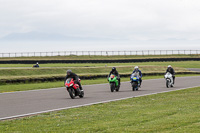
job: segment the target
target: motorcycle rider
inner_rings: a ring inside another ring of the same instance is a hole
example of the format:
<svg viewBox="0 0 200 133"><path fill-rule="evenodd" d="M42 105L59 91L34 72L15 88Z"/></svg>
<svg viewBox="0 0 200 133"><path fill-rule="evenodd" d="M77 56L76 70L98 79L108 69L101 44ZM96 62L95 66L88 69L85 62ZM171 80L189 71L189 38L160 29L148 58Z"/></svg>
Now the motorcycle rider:
<svg viewBox="0 0 200 133"><path fill-rule="evenodd" d="M119 87L121 85L120 80L120 76L117 70L116 71L116 67L113 67L109 74L107 80L109 78L111 74L112 74L118 77L117 78L117 79L119 83Z"/></svg>
<svg viewBox="0 0 200 133"><path fill-rule="evenodd" d="M66 80L69 78L73 78L75 84L78 84L81 91L83 91L83 89L80 82L79 83L79 78L76 74L71 71L73 70L67 70L67 74L65 78L64 83L65 85Z"/></svg>
<svg viewBox="0 0 200 133"><path fill-rule="evenodd" d="M134 68L134 72L133 70L132 74L135 73L138 75L139 75L140 86L139 84L140 87L142 83L142 74L141 69L140 71L138 66L135 66Z"/></svg>
<svg viewBox="0 0 200 133"><path fill-rule="evenodd" d="M39 63L38 62L34 65L32 66L34 67L39 67Z"/></svg>
<svg viewBox="0 0 200 133"><path fill-rule="evenodd" d="M166 74L168 72L172 74L173 80L173 85L175 82L175 72L171 65L168 65L168 67L166 71Z"/></svg>

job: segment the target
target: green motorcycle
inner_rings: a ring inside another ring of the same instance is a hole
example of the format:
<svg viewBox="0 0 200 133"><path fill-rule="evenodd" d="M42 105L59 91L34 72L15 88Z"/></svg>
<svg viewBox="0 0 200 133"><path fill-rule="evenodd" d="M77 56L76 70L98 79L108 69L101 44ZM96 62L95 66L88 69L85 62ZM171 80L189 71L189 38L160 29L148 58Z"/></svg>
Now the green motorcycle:
<svg viewBox="0 0 200 133"><path fill-rule="evenodd" d="M113 90L119 91L120 85L119 87L119 83L117 79L117 76L116 76L112 74L111 76L110 74L110 78L109 76L108 80L110 84L110 85L111 92L115 91Z"/></svg>

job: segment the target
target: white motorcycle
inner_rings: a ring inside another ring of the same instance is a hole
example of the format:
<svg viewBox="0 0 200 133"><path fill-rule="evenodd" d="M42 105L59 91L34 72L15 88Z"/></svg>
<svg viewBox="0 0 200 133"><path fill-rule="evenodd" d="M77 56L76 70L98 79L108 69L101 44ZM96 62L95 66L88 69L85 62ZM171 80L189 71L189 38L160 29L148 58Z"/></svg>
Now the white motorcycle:
<svg viewBox="0 0 200 133"><path fill-rule="evenodd" d="M165 77L166 82L166 86L167 88L172 87L173 87L173 78L171 73L167 72L164 77Z"/></svg>

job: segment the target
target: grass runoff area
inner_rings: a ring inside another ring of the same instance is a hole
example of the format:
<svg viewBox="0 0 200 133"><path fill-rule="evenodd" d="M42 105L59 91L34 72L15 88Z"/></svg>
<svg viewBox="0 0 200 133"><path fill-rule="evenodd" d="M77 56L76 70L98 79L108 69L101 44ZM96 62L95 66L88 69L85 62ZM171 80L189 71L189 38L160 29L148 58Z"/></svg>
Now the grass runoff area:
<svg viewBox="0 0 200 133"><path fill-rule="evenodd" d="M169 64L173 66L174 67L191 68L199 68L200 66L200 61L180 61L176 62L147 62L129 63L72 63L70 64L66 63L44 64L39 64L41 68L46 69L50 68L71 67L104 67L110 67L117 66L115 67L122 66L132 66L132 67L136 65L139 66L163 66L167 67ZM0 64L0 69L14 69L13 67L15 67L15 69L30 69L32 68L32 65L30 64ZM20 67L24 67L25 68L20 68Z"/></svg>
<svg viewBox="0 0 200 133"><path fill-rule="evenodd" d="M120 55L112 56L114 55L104 56L97 56L93 55L89 56L90 55L80 56L73 55L67 56L54 56L50 57L52 56L34 57L6 57L0 58L0 60L37 60L35 61L42 60L108 60L113 59L111 60L124 59L138 59L155 58L199 58L200 56L199 54L194 54L188 55L190 54L186 55L182 54L177 55L179 54L175 55Z"/></svg>
<svg viewBox="0 0 200 133"><path fill-rule="evenodd" d="M106 63L108 64L100 63L94 64L90 63L82 64L43 64L39 65L42 67L38 68L34 68L28 67L30 68L23 68L28 66L26 65L28 64L0 64L0 80L2 79L6 80L15 79L36 78L42 78L56 76L65 76L66 72L67 69L71 69L71 70L79 75L87 75L104 74L108 74L113 66L117 67L118 72L122 74L128 74L132 72L134 68L133 67L137 65L139 66L143 73L148 73L165 72L168 65L172 65L176 72L184 72L189 71L185 68L199 68L200 64L200 62L198 61L183 61L179 62L155 62L135 63ZM3 68L5 67L10 67L8 68Z"/></svg>
<svg viewBox="0 0 200 133"><path fill-rule="evenodd" d="M111 132L109 133L118 132L135 132L142 133L146 132L179 133L199 133L200 125L200 110L199 106L200 100L200 87L196 87L198 88L193 88L165 93L146 96L134 98L101 104L94 105L77 108L70 109L59 111L46 113L38 115L21 118L10 120L0 121L0 132L27 132L31 133L40 132L74 132L78 133L87 132Z"/></svg>

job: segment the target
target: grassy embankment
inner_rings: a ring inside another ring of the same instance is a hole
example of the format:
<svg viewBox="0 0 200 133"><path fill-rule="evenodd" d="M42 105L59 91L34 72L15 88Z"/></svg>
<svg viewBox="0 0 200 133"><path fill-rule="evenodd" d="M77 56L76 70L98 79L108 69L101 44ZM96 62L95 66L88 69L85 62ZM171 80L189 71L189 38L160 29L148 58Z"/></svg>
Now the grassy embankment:
<svg viewBox="0 0 200 133"><path fill-rule="evenodd" d="M0 79L14 79L30 77L37 77L41 78L43 77L60 76L64 76L66 72L67 69L72 69L72 70L80 75L106 74L110 71L111 67L116 66L120 74L121 73L131 73L133 69L133 66L138 65L139 65L141 70L144 72L163 72L166 70L166 66L170 64L175 68L176 72L180 72L187 71L186 68L199 68L200 66L200 62L198 61L183 61L179 62L155 62L135 63L111 63L105 64L101 63L93 64L47 64L41 64L41 68L35 68L37 69L31 68L17 68L17 67L27 67L27 64L0 64L0 67L11 67L6 69L4 68L0 69ZM49 68L44 68L44 67L48 67ZM16 68L12 68L13 67L15 67L16 67ZM104 66L106 65L107 67Z"/></svg>
<svg viewBox="0 0 200 133"><path fill-rule="evenodd" d="M105 75L109 73L111 69L111 67L66 67L62 68L30 68L12 69L14 68L6 69L0 69L0 79L8 79L8 80L13 79L17 79L34 78L42 78L56 76L65 76L66 72L67 69L71 69L71 70L79 75ZM161 73L166 71L166 66L140 66L140 70L141 69L143 73ZM130 73L134 70L133 66L117 66L117 69L120 74L132 74ZM189 71L184 68L176 67L175 67L176 72L186 72Z"/></svg>
<svg viewBox="0 0 200 133"><path fill-rule="evenodd" d="M200 98L200 87L195 88L160 94L152 95L113 102L82 107L54 112L45 113L39 115L16 119L12 120L0 121L0 131L3 132L111 132L137 132L141 133L146 132L162 132L166 133L173 132L182 133L184 132L199 133L200 125L200 110L199 106Z"/></svg>

